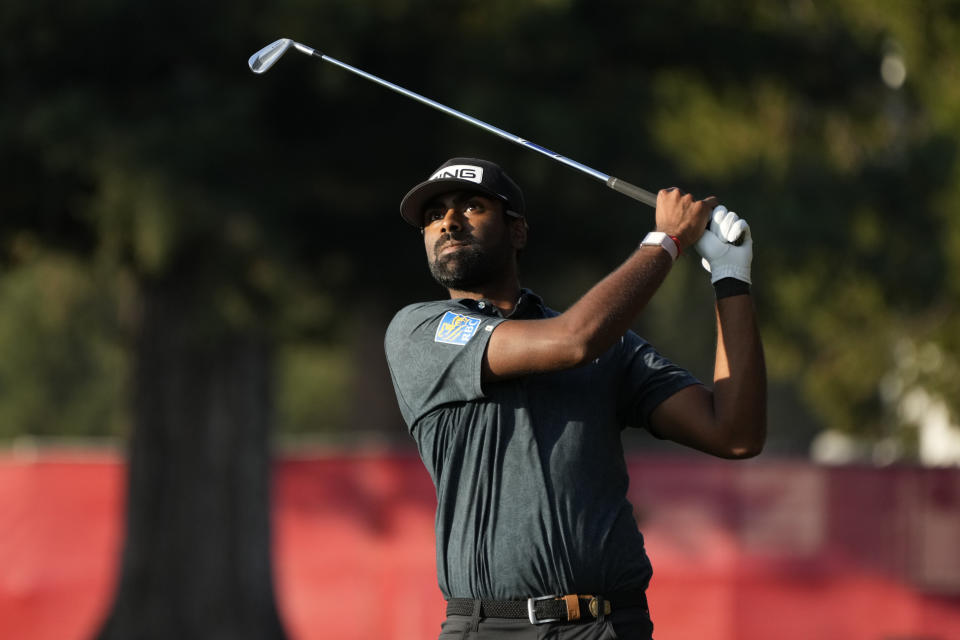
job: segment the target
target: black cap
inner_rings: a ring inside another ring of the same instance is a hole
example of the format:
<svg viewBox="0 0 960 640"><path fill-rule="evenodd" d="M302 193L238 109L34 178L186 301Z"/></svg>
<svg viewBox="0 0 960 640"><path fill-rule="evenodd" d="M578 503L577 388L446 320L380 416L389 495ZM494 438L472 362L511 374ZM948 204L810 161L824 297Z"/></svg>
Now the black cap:
<svg viewBox="0 0 960 640"><path fill-rule="evenodd" d="M428 180L413 187L402 200L400 208L401 215L409 224L422 228L422 215L425 205L433 198L444 193L460 190L473 190L499 199L505 203L506 209L520 216L524 215L524 200L520 188L499 166L491 162L479 159L459 157L448 160L433 173Z"/></svg>

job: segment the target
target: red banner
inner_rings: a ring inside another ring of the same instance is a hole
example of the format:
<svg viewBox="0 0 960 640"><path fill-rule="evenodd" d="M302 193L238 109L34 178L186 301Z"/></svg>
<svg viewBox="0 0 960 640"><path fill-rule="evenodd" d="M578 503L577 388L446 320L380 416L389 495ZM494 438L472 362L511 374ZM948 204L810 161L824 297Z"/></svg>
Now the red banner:
<svg viewBox="0 0 960 640"><path fill-rule="evenodd" d="M745 463L701 458L666 459L631 456L631 495L655 570L649 598L658 640L805 640L960 639L960 469L822 468L805 463L760 459ZM279 461L274 480L274 564L279 609L294 640L394 638L399 640L437 637L444 606L435 582L433 525L435 498L430 480L415 455L340 454ZM87 640L104 615L114 589L122 532L124 465L112 454L69 457L47 453L30 459L8 453L0 457L0 638L39 640Z"/></svg>

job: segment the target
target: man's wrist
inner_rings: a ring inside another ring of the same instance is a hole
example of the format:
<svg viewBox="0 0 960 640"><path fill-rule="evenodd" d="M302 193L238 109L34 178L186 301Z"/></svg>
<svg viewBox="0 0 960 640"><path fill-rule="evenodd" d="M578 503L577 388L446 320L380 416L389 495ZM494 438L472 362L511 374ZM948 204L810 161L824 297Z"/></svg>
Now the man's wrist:
<svg viewBox="0 0 960 640"><path fill-rule="evenodd" d="M652 231L647 234L641 242L639 246L656 246L660 247L668 253L674 262L679 257L681 250L678 238L659 231Z"/></svg>
<svg viewBox="0 0 960 640"><path fill-rule="evenodd" d="M749 294L751 284L732 277L726 277L720 279L713 283L716 297L717 300L728 297Z"/></svg>

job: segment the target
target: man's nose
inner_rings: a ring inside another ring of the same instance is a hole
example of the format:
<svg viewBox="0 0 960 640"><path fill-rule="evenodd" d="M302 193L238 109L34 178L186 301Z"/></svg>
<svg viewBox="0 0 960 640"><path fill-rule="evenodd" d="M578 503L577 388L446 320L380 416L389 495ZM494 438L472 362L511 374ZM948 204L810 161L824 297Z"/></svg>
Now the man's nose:
<svg viewBox="0 0 960 640"><path fill-rule="evenodd" d="M442 222L442 231L448 232L460 230L462 228L463 224L462 216L457 207L448 207L444 215Z"/></svg>

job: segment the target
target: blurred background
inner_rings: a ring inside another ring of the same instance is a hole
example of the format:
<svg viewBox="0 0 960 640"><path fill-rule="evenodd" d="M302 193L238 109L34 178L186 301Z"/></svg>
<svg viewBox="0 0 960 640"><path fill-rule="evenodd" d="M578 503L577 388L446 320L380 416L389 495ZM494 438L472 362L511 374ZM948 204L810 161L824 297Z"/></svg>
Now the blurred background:
<svg viewBox="0 0 960 640"><path fill-rule="evenodd" d="M284 36L651 191L674 184L699 195L713 194L750 221L755 240L754 287L770 377L770 438L760 459L730 464L691 454L639 432L626 433L634 502L656 573L649 593L658 638L960 638L960 203L960 1L758 0L669 2L344 0L223 3L9 0L0 14L0 638L419 638L436 636L444 612L433 567L433 489L397 411L381 343L392 313L409 302L444 296L426 270L420 236L397 215L402 194L452 155L488 157L502 165L524 188L532 236L521 263L523 283L562 310L626 257L652 224L652 211L573 170L317 60L291 53L262 78L248 71L248 56ZM712 289L695 256L680 261L635 329L668 356L709 381L713 350Z"/></svg>

